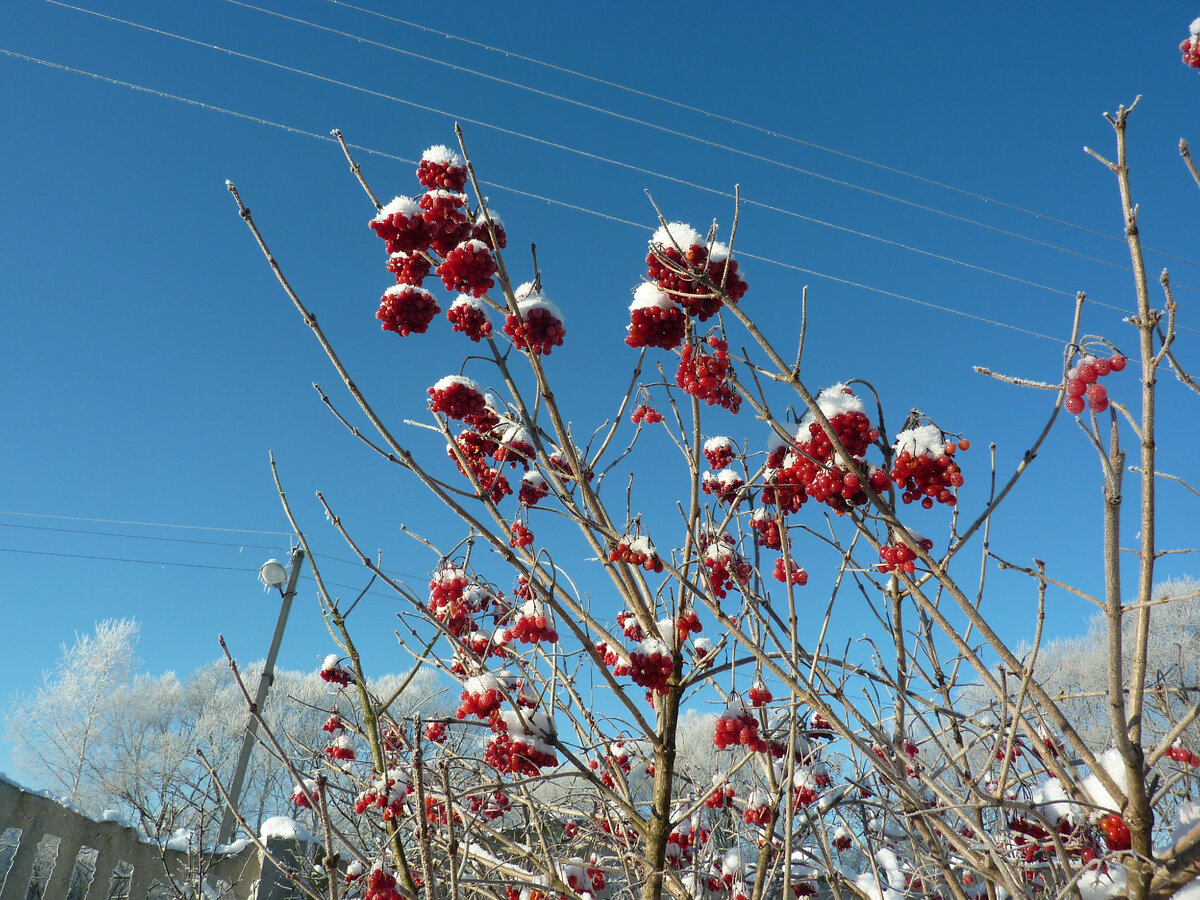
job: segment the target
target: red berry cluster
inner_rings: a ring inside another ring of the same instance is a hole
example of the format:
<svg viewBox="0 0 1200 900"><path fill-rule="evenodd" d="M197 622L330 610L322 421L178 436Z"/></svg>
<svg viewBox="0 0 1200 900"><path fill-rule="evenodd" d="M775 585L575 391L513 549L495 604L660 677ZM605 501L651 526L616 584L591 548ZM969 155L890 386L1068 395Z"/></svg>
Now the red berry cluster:
<svg viewBox="0 0 1200 900"><path fill-rule="evenodd" d="M559 636L550 617L546 613L544 607L539 601L527 601L522 607L510 630L512 638L518 640L522 643L535 643L541 641L552 643L556 642Z"/></svg>
<svg viewBox="0 0 1200 900"><path fill-rule="evenodd" d="M701 481L701 486L703 493L715 496L720 503L738 503L746 497L740 491L746 485L739 475L731 468L726 468L716 472L708 471L703 474Z"/></svg>
<svg viewBox="0 0 1200 900"><path fill-rule="evenodd" d="M863 459L869 447L878 437L878 432L861 408L861 402L848 386L835 385L822 391L817 401L834 432L851 457L853 464L849 469L836 458L832 442L819 424L814 421L807 424L808 439L797 440L768 476L762 497L764 503L778 507L784 515L796 512L810 496L840 513L866 503L867 497L863 484L864 476L875 490L883 490L887 484L886 474L869 469Z"/></svg>
<svg viewBox="0 0 1200 900"><path fill-rule="evenodd" d="M303 786L298 784L293 790L290 800L297 808L302 808L313 809L309 796L317 797L319 788L317 782L312 779L304 779Z"/></svg>
<svg viewBox="0 0 1200 900"><path fill-rule="evenodd" d="M767 752L768 744L759 735L759 722L741 704L736 702L728 707L717 720L714 738L714 743L717 748L722 750L732 746L744 746L754 752Z"/></svg>
<svg viewBox="0 0 1200 900"><path fill-rule="evenodd" d="M482 211L477 215L471 234L472 239L481 241L492 250L505 249L507 245L507 237L503 222L498 215L489 211L488 215L491 221L492 229L495 233L496 241L494 247L492 239L492 233L488 230L487 220Z"/></svg>
<svg viewBox="0 0 1200 900"><path fill-rule="evenodd" d="M405 284L419 287L430 273L432 264L428 257L418 252L395 252L390 255L387 265L387 270L395 275L397 284Z"/></svg>
<svg viewBox="0 0 1200 900"><path fill-rule="evenodd" d="M461 192L465 187L468 175L467 170L458 154L443 145L434 145L426 150L423 154L417 170L417 178L421 185L430 190L443 189L448 191Z"/></svg>
<svg viewBox="0 0 1200 900"><path fill-rule="evenodd" d="M355 753L352 740L349 735L341 734L333 740L331 744L324 749L325 754L331 759L351 761L355 759Z"/></svg>
<svg viewBox="0 0 1200 900"><path fill-rule="evenodd" d="M451 305L447 312L447 319L452 325L454 331L464 333L474 342L478 342L492 334L492 324L483 305L476 298L465 296L459 296Z"/></svg>
<svg viewBox="0 0 1200 900"><path fill-rule="evenodd" d="M635 424L644 422L647 424L654 424L662 422L664 418L662 414L652 407L646 404L641 404L636 407L631 415L631 421Z"/></svg>
<svg viewBox="0 0 1200 900"><path fill-rule="evenodd" d="M714 809L719 809L731 806L735 796L735 791L732 785L725 782L720 784L716 784L705 800L705 806Z"/></svg>
<svg viewBox="0 0 1200 900"><path fill-rule="evenodd" d="M1115 354L1108 358L1098 358L1089 355L1082 358L1079 363L1068 372L1065 388L1067 396L1064 405L1068 412L1075 415L1081 414L1087 404L1094 413L1102 413L1108 409L1109 401L1106 389L1097 380L1113 372L1122 372L1127 364L1127 359L1123 355Z"/></svg>
<svg viewBox="0 0 1200 900"><path fill-rule="evenodd" d="M703 453L711 469L715 471L728 467L734 459L736 449L731 438L724 436L718 436L706 440L703 446Z"/></svg>
<svg viewBox="0 0 1200 900"><path fill-rule="evenodd" d="M1100 828L1104 835L1109 851L1123 851L1131 849L1131 834L1128 826L1120 815L1112 813L1105 816L1100 823Z"/></svg>
<svg viewBox="0 0 1200 900"><path fill-rule="evenodd" d="M404 336L414 333L424 333L440 308L430 293L422 288L406 284L398 284L388 289L382 296L379 309L375 317L382 321L382 330L392 331Z"/></svg>
<svg viewBox="0 0 1200 900"><path fill-rule="evenodd" d="M895 572L914 573L915 567L916 553L894 537L889 542L880 547L879 554L882 561L878 566L879 572L884 573ZM933 546L933 541L918 535L910 533L911 538L926 552L930 551Z"/></svg>
<svg viewBox="0 0 1200 900"><path fill-rule="evenodd" d="M435 189L429 191L420 198L419 204L430 235L432 249L444 257L457 245L470 238L473 224L469 217L466 205L467 197L459 192L442 189Z"/></svg>
<svg viewBox="0 0 1200 900"><path fill-rule="evenodd" d="M747 805L743 813L743 820L747 825L765 826L769 824L771 813L771 804L766 794L760 790L754 790L747 800Z"/></svg>
<svg viewBox="0 0 1200 900"><path fill-rule="evenodd" d="M470 715L474 715L481 719L490 719L493 713L499 710L503 697L498 679L493 675L486 673L466 679L463 684L463 689L460 694L461 703L455 714L457 719L463 719Z"/></svg>
<svg viewBox="0 0 1200 900"><path fill-rule="evenodd" d="M331 733L336 733L344 730L345 726L344 722L340 716L336 712L331 714L322 727L322 730Z"/></svg>
<svg viewBox="0 0 1200 900"><path fill-rule="evenodd" d="M754 511L750 519L750 527L755 533L755 541L757 545L771 549L780 550L782 546L779 523L774 515L763 506Z"/></svg>
<svg viewBox="0 0 1200 900"><path fill-rule="evenodd" d="M447 729L445 723L441 722L428 722L425 727L425 735L428 740L440 744L446 740L447 734Z"/></svg>
<svg viewBox="0 0 1200 900"><path fill-rule="evenodd" d="M379 211L369 224L379 237L384 240L389 254L402 253L421 253L429 248L431 240L430 228L426 221L419 201L405 196L398 196Z"/></svg>
<svg viewBox="0 0 1200 900"><path fill-rule="evenodd" d="M499 772L532 777L538 775L542 768L557 765L557 759L555 755L520 738L512 738L506 733L502 732L494 735L488 741L485 748L485 761ZM497 727L494 721L493 728Z"/></svg>
<svg viewBox="0 0 1200 900"><path fill-rule="evenodd" d="M635 291L633 303L629 306L630 322L625 343L632 348L650 347L671 350L679 346L683 339L686 327L687 317L683 309L669 296L653 284L644 281Z"/></svg>
<svg viewBox="0 0 1200 900"><path fill-rule="evenodd" d="M643 568L647 571L662 572L664 568L663 562L658 555L655 547L648 537L640 536L631 538L622 538L610 552L608 557L610 562L624 562ZM618 621L623 616L632 616L626 611L618 614Z"/></svg>
<svg viewBox="0 0 1200 900"><path fill-rule="evenodd" d="M735 586L747 583L753 572L753 566L736 552L733 538L726 534L707 538L704 548L703 564L709 571L709 581L716 596L720 598L726 597L728 590Z"/></svg>
<svg viewBox="0 0 1200 900"><path fill-rule="evenodd" d="M1165 755L1170 759L1177 762L1185 763L1191 767L1196 768L1200 767L1200 755L1191 752L1179 744L1175 744L1168 749Z"/></svg>
<svg viewBox="0 0 1200 900"><path fill-rule="evenodd" d="M477 585L471 586L465 570L448 563L436 572L429 584L430 594L428 609L431 616L444 624L449 632L460 637L476 630L475 616L486 611L491 604L492 598L488 591Z"/></svg>
<svg viewBox="0 0 1200 900"><path fill-rule="evenodd" d="M728 248L716 241L710 246L696 231L682 223L673 223L656 231L650 242L650 249L646 258L648 278L692 316L704 322L723 306L722 290L731 302L737 303L746 293L747 285L738 272L738 263L729 258ZM717 288L706 286L705 281Z"/></svg>
<svg viewBox="0 0 1200 900"><path fill-rule="evenodd" d="M683 390L710 405L719 405L736 414L740 408L742 397L728 381L730 366L726 340L711 335L705 342L686 343L680 351L680 361L676 376L676 382ZM715 352L710 354L703 349L705 344Z"/></svg>
<svg viewBox="0 0 1200 900"><path fill-rule="evenodd" d="M468 470L453 449L456 445L470 471L479 484L479 495L488 495L493 503L498 503L506 496L512 493L511 487L499 468L492 468L486 459L497 452L499 446L496 440L472 430L467 430L457 435L454 445L448 445L447 450L448 454L463 475L467 475ZM467 420L468 424L479 425Z"/></svg>
<svg viewBox="0 0 1200 900"><path fill-rule="evenodd" d="M667 862L670 867L677 870L690 867L694 861L696 849L709 841L711 835L697 816L680 823L668 835Z"/></svg>
<svg viewBox="0 0 1200 900"><path fill-rule="evenodd" d="M808 573L793 560L786 560L782 557L778 557L775 561L773 577L782 583L790 583L801 586L806 585L808 581Z"/></svg>
<svg viewBox="0 0 1200 900"><path fill-rule="evenodd" d="M331 654L325 658L319 673L320 677L327 682L343 687L349 685L354 679L353 673L339 664L339 657L335 654Z"/></svg>
<svg viewBox="0 0 1200 900"><path fill-rule="evenodd" d="M394 876L380 868L373 868L368 878L364 900L401 900L401 895L396 889L396 880Z"/></svg>
<svg viewBox="0 0 1200 900"><path fill-rule="evenodd" d="M512 535L509 541L510 546L514 548L519 548L531 546L534 542L534 534L526 525L519 521L514 521L510 527Z"/></svg>
<svg viewBox="0 0 1200 900"><path fill-rule="evenodd" d="M630 652L631 663L629 673L634 683L647 688L649 692L665 695L669 690L668 681L674 669L674 662L671 650L663 640L651 637L643 641Z"/></svg>
<svg viewBox="0 0 1200 900"><path fill-rule="evenodd" d="M1179 50L1183 53L1182 61L1190 67L1200 69L1200 18L1192 22L1189 28L1189 37L1179 44Z"/></svg>
<svg viewBox="0 0 1200 900"><path fill-rule="evenodd" d="M495 283L492 277L497 272L497 264L490 249L484 242L471 239L458 245L448 252L436 271L447 289L470 295L477 298L482 296L493 287Z"/></svg>
<svg viewBox="0 0 1200 900"><path fill-rule="evenodd" d="M517 289L518 305L518 314L507 314L504 330L515 346L532 354L550 355L554 347L563 345L566 332L561 313L556 306L539 293L533 292L531 286L525 285Z"/></svg>
<svg viewBox="0 0 1200 900"><path fill-rule="evenodd" d="M832 844L835 849L839 851L845 851L851 848L852 842L851 835L842 828L839 827L832 840Z"/></svg>
<svg viewBox="0 0 1200 900"><path fill-rule="evenodd" d="M906 430L898 435L895 447L897 452L890 475L891 479L902 491L901 500L907 504L919 499L923 508L928 509L936 502L951 506L957 505L955 490L964 483L963 474L954 460L954 454L959 450L968 450L970 441L946 442L943 433L933 424Z"/></svg>
<svg viewBox="0 0 1200 900"><path fill-rule="evenodd" d="M471 380L461 376L445 376L426 391L430 396L429 403L431 411L443 414L449 418L459 420L484 416L486 411L486 399L478 385Z"/></svg>
<svg viewBox="0 0 1200 900"><path fill-rule="evenodd" d="M753 707L760 707L774 699L770 690L760 681L756 681L746 693Z"/></svg>
<svg viewBox="0 0 1200 900"><path fill-rule="evenodd" d="M675 625L680 643L685 642L690 634L700 634L703 630L697 614L694 610L689 609L680 613L680 614L675 620Z"/></svg>

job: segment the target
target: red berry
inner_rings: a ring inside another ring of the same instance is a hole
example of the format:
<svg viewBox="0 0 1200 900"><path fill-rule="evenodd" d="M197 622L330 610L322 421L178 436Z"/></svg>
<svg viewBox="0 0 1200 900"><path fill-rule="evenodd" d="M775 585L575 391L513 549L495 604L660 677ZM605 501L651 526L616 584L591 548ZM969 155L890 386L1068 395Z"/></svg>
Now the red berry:
<svg viewBox="0 0 1200 900"><path fill-rule="evenodd" d="M1108 409L1109 402L1106 390L1103 385L1096 383L1089 385L1087 389L1087 398L1092 410L1097 413L1101 413Z"/></svg>
<svg viewBox="0 0 1200 900"><path fill-rule="evenodd" d="M1072 414L1079 415L1083 411L1085 404L1083 397L1079 396L1068 396L1065 401L1064 405L1067 411Z"/></svg>
<svg viewBox="0 0 1200 900"><path fill-rule="evenodd" d="M1117 354L1110 358L1108 361L1112 371L1116 372L1120 372L1124 370L1127 364L1127 359L1124 355Z"/></svg>

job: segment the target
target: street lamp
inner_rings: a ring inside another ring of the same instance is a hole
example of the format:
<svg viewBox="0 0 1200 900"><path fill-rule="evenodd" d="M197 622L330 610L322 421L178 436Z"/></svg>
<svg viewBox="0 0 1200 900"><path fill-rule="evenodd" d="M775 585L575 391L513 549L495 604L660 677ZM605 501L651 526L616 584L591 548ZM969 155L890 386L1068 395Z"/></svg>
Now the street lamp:
<svg viewBox="0 0 1200 900"><path fill-rule="evenodd" d="M254 711L262 712L267 693L274 679L274 666L293 600L304 554L299 546L292 550L290 561L290 571L285 571L284 567L278 560L270 559L260 567L259 578L268 587L282 591L282 601L272 641L258 685L254 702ZM218 843L227 843L231 840L235 822L233 811L239 800L259 724L253 713L249 717L233 779L228 794L228 803L224 812L218 838Z"/></svg>

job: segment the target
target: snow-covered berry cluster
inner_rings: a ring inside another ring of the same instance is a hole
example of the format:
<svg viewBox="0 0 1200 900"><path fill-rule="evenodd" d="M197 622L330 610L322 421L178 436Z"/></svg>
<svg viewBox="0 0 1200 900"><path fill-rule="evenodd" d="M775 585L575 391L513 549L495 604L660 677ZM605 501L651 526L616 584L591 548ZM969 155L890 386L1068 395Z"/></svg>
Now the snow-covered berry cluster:
<svg viewBox="0 0 1200 900"><path fill-rule="evenodd" d="M401 895L397 890L395 876L381 867L376 867L371 870L367 880L367 888L365 893L364 900L401 900Z"/></svg>
<svg viewBox="0 0 1200 900"><path fill-rule="evenodd" d="M743 746L754 752L767 752L768 745L759 734L759 722L741 700L735 697L718 718L715 726L714 743L717 748L723 750L733 746Z"/></svg>
<svg viewBox="0 0 1200 900"><path fill-rule="evenodd" d="M707 320L723 306L725 297L736 304L745 294L748 287L738 271L738 263L731 259L728 246L716 241L706 241L699 233L684 223L676 222L659 228L651 238L647 258L647 278L700 322Z"/></svg>
<svg viewBox="0 0 1200 900"><path fill-rule="evenodd" d="M512 535L509 541L509 545L514 548L521 548L531 546L534 542L534 534L525 524L518 520L511 523L510 528Z"/></svg>
<svg viewBox="0 0 1200 900"><path fill-rule="evenodd" d="M741 476L731 468L725 468L715 472L709 470L702 475L701 486L703 493L715 496L719 502L737 505L745 496L741 489L746 485Z"/></svg>
<svg viewBox="0 0 1200 900"><path fill-rule="evenodd" d="M769 824L772 808L770 797L760 789L754 789L747 798L747 804L743 814L743 820L747 825L764 826Z"/></svg>
<svg viewBox="0 0 1200 900"><path fill-rule="evenodd" d="M335 760L344 760L351 761L355 759L355 752L352 737L348 734L343 733L336 736L324 750L326 755Z"/></svg>
<svg viewBox="0 0 1200 900"><path fill-rule="evenodd" d="M460 192L443 189L433 189L424 194L418 202L430 236L432 249L444 258L455 246L469 239L473 224L468 213L466 195Z"/></svg>
<svg viewBox="0 0 1200 900"><path fill-rule="evenodd" d="M1169 748L1165 754L1167 758L1173 761L1184 763L1188 765L1192 768L1200 768L1200 756L1193 752L1189 751L1181 745L1177 743Z"/></svg>
<svg viewBox="0 0 1200 900"><path fill-rule="evenodd" d="M732 806L736 794L733 786L724 780L724 776L718 774L713 777L713 788L705 800L705 806L712 809L720 809Z"/></svg>
<svg viewBox="0 0 1200 900"><path fill-rule="evenodd" d="M335 712L333 712L322 726L322 730L331 733L336 733L345 730L345 724L340 715Z"/></svg>
<svg viewBox="0 0 1200 900"><path fill-rule="evenodd" d="M471 714L486 721L493 713L498 711L503 700L502 686L499 680L494 674L486 672L464 680L460 697L461 702L455 714L457 719L464 719Z"/></svg>
<svg viewBox="0 0 1200 900"><path fill-rule="evenodd" d="M479 584L472 584L464 569L448 562L435 572L429 584L430 593L428 607L430 615L445 626L448 631L459 638L477 629L476 617L489 609L493 600L491 593Z"/></svg>
<svg viewBox="0 0 1200 900"><path fill-rule="evenodd" d="M421 185L429 190L443 190L461 192L465 187L468 175L466 168L458 154L443 145L434 145L424 152L417 168L417 178Z"/></svg>
<svg viewBox="0 0 1200 900"><path fill-rule="evenodd" d="M674 661L671 648L661 639L652 636L645 639L630 652L630 675L635 684L647 688L651 692L665 695L669 690L668 681L674 669Z"/></svg>
<svg viewBox="0 0 1200 900"><path fill-rule="evenodd" d="M832 430L851 458L849 467L835 452L832 441L811 413L801 421L796 439L790 448L785 444L772 450L772 454L778 461L776 468L768 473L762 496L763 503L778 507L785 516L798 510L810 497L841 513L867 502L864 480L878 491L887 486L887 475L868 466L864 458L868 448L880 435L867 416L861 399L846 385L836 384L821 391L817 399L818 406L829 422Z"/></svg>
<svg viewBox="0 0 1200 900"><path fill-rule="evenodd" d="M478 342L492 335L493 327L484 305L475 297L460 295L451 305L447 312L447 319L452 325L454 331L463 333L474 342Z"/></svg>
<svg viewBox="0 0 1200 900"><path fill-rule="evenodd" d="M313 779L305 778L301 785L296 785L291 795L291 802L298 808L302 808L313 809L309 797L315 798L318 793L318 783Z"/></svg>
<svg viewBox="0 0 1200 900"><path fill-rule="evenodd" d="M542 768L557 765L557 758L549 741L554 735L553 726L546 714L538 712L527 712L520 715L514 711L502 710L491 718L491 726L494 733L487 743L485 749L485 761L500 773L530 776L537 776Z"/></svg>
<svg viewBox="0 0 1200 900"><path fill-rule="evenodd" d="M424 333L440 309L432 295L422 288L406 284L397 284L387 289L382 297L376 317L382 321L381 329L395 332L404 337L412 333Z"/></svg>
<svg viewBox="0 0 1200 900"><path fill-rule="evenodd" d="M714 335L701 342L685 343L680 351L680 361L676 376L676 382L681 389L710 405L719 405L733 413L737 413L740 408L742 397L728 380L730 368L727 341ZM712 353L707 352L705 346L711 349Z"/></svg>
<svg viewBox="0 0 1200 900"><path fill-rule="evenodd" d="M438 721L432 721L425 724L425 736L429 741L440 744L446 740L447 734L447 729L445 723Z"/></svg>
<svg viewBox="0 0 1200 900"><path fill-rule="evenodd" d="M354 679L354 673L340 665L340 657L336 654L329 654L323 661L319 674L324 681L344 687L350 684Z"/></svg>
<svg viewBox="0 0 1200 900"><path fill-rule="evenodd" d="M733 460L736 453L736 448L731 438L726 436L716 436L706 440L703 446L703 453L711 469L715 471L727 468Z"/></svg>
<svg viewBox="0 0 1200 900"><path fill-rule="evenodd" d="M634 291L634 299L629 308L630 322L625 342L630 348L653 347L668 350L678 348L683 339L686 327L687 317L683 309L666 293L653 283L644 282Z"/></svg>
<svg viewBox="0 0 1200 900"><path fill-rule="evenodd" d="M632 565L642 567L647 571L662 572L664 568L663 563L649 537L640 536L629 538L622 538L610 552L608 557L611 562L626 562Z"/></svg>
<svg viewBox="0 0 1200 900"><path fill-rule="evenodd" d="M724 598L729 590L738 585L746 584L754 571L752 565L737 552L733 538L729 534L709 535L703 544L703 564L708 570L708 579L714 594L720 598Z"/></svg>
<svg viewBox="0 0 1200 900"><path fill-rule="evenodd" d="M1200 18L1196 18L1189 26L1189 36L1178 46L1183 55L1182 60L1188 66L1200 70Z"/></svg>
<svg viewBox="0 0 1200 900"><path fill-rule="evenodd" d="M401 285L422 286L424 279L431 273L432 263L428 257L417 252L395 252L390 255L387 264L387 270L395 275L397 284Z"/></svg>
<svg viewBox="0 0 1200 900"><path fill-rule="evenodd" d="M954 506L957 502L956 490L964 481L962 473L954 459L955 452L969 449L969 441L947 442L944 433L935 425L930 424L905 430L897 435L891 479L903 491L901 498L904 503L911 503L919 499L923 508L932 508L934 502Z"/></svg>
<svg viewBox="0 0 1200 900"><path fill-rule="evenodd" d="M548 495L550 488L544 477L536 471L529 471L522 478L518 498L520 503L530 506L535 505Z"/></svg>
<svg viewBox="0 0 1200 900"><path fill-rule="evenodd" d="M780 525L775 515L765 507L760 507L754 511L750 518L750 527L755 533L755 542L760 546L777 550L782 548Z"/></svg>
<svg viewBox="0 0 1200 900"><path fill-rule="evenodd" d="M882 562L877 566L880 573L898 572L913 573L915 569L916 554L912 549L893 535L888 543L881 545L879 552ZM933 541L909 530L909 538L928 553L933 548Z"/></svg>
<svg viewBox="0 0 1200 900"><path fill-rule="evenodd" d="M1068 373L1065 384L1066 396L1064 406L1069 413L1077 415L1083 412L1088 405L1094 413L1103 413L1109 408L1109 400L1106 389L1098 380L1114 372L1122 372L1128 363L1126 357L1120 354L1114 354L1108 358L1085 355Z"/></svg>
<svg viewBox="0 0 1200 900"><path fill-rule="evenodd" d="M489 210L486 217L482 209L477 216L471 232L472 239L481 241L492 250L504 250L507 245L507 236L503 221L499 216ZM491 222L491 231L488 227L489 217ZM495 232L495 243L492 238L492 232Z"/></svg>
<svg viewBox="0 0 1200 900"><path fill-rule="evenodd" d="M534 643L543 641L553 643L558 640L558 633L551 618L540 600L530 599L521 606L510 629L512 638L523 643Z"/></svg>
<svg viewBox="0 0 1200 900"><path fill-rule="evenodd" d="M515 293L518 304L518 312L507 314L504 330L515 346L532 354L550 355L554 347L563 345L566 332L561 311L529 282L520 286Z"/></svg>
<svg viewBox="0 0 1200 900"><path fill-rule="evenodd" d="M486 401L484 393L474 381L465 377L451 375L442 378L428 389L430 411L437 413L442 413L448 418L457 420L474 419L484 416L486 409Z"/></svg>
<svg viewBox="0 0 1200 900"><path fill-rule="evenodd" d="M492 277L497 272L497 264L490 249L483 241L472 239L459 244L447 253L443 261L436 271L448 290L456 291L477 298L482 296L493 287L495 283Z"/></svg>

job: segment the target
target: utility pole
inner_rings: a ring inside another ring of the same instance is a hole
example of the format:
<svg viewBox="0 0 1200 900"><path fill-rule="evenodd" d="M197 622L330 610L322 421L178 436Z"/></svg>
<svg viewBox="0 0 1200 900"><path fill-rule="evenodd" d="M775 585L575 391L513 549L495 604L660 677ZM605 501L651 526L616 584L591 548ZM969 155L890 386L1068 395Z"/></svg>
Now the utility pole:
<svg viewBox="0 0 1200 900"><path fill-rule="evenodd" d="M303 550L297 546L292 552L290 561L291 567L287 577L286 588L283 588L282 567L276 560L269 560L260 571L260 576L267 585L282 590L282 602L273 637L259 681L254 702L254 710L261 713L269 689L274 679L274 667L290 611L304 555ZM232 839L235 823L233 811L239 800L257 732L258 723L253 713L249 717L232 783L228 791L229 803L224 812L217 843L227 844Z"/></svg>

